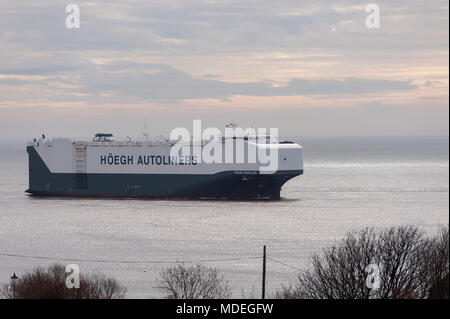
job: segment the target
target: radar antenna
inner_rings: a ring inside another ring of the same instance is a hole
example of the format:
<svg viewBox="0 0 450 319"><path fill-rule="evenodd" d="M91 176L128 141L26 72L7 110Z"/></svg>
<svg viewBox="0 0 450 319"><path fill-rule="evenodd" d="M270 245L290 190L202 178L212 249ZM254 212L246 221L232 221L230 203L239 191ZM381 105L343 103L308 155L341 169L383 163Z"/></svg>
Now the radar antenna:
<svg viewBox="0 0 450 319"><path fill-rule="evenodd" d="M237 128L238 126L237 122L234 120L224 126L227 128Z"/></svg>

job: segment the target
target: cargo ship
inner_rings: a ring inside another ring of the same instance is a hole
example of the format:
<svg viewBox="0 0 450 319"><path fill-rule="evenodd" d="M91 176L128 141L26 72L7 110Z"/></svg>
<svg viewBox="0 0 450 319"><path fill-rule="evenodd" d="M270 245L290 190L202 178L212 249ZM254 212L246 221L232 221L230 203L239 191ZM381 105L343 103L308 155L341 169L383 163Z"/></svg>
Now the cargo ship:
<svg viewBox="0 0 450 319"><path fill-rule="evenodd" d="M216 142L224 151L227 139L242 140L246 150L260 151L270 149L277 149L277 161L275 169L270 172L263 171L258 163L252 162L246 158L242 161L214 162L210 163L198 160L195 156L173 156L170 151L176 143L170 140L156 141L134 141L129 138L122 141L114 140L113 135L108 133L97 133L91 141L80 141L64 138L47 139L43 136L28 143L27 150L29 161L29 189L25 192L37 196L106 197L143 198L256 199L279 199L281 188L288 180L303 173L303 150L301 146L289 141L277 142L264 141L249 136L239 137L223 137ZM202 141L200 148L206 147Z"/></svg>

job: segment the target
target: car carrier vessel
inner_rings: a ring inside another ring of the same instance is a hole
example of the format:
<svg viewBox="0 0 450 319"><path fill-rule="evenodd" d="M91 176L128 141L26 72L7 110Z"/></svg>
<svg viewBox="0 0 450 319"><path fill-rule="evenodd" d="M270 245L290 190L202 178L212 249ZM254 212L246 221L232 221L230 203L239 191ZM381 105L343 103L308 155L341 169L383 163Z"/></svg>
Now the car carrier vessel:
<svg viewBox="0 0 450 319"><path fill-rule="evenodd" d="M301 146L292 142L261 143L250 137L241 137L246 148L255 150L271 148L277 150L277 162L276 169L269 173L262 171L258 164L249 161L225 163L209 163L198 160L195 156L173 157L170 152L175 143L167 140L157 142L153 141L133 141L129 139L122 141L114 140L112 134L97 133L92 141L80 141L63 138L48 139L43 136L28 143L27 150L29 158L29 189L25 192L40 196L112 197L141 198L172 198L279 199L282 185L290 179L303 173L303 155ZM226 136L217 142L225 148Z"/></svg>

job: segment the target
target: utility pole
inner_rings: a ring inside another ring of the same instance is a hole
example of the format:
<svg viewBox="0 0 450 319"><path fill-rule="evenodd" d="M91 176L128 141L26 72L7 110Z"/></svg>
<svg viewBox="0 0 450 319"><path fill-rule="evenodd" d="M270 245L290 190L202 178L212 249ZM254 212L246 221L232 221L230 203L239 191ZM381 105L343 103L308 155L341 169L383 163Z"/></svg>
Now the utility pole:
<svg viewBox="0 0 450 319"><path fill-rule="evenodd" d="M265 299L265 290L266 272L266 245L264 245L263 248L263 266L262 283L262 299Z"/></svg>

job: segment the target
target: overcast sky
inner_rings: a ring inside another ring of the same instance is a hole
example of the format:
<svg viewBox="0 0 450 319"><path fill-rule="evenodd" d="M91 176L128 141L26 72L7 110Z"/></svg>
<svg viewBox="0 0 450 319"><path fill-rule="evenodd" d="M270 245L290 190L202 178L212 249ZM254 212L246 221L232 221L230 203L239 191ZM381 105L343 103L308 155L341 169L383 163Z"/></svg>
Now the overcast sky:
<svg viewBox="0 0 450 319"><path fill-rule="evenodd" d="M278 127L281 136L322 136L449 135L449 15L448 0L375 1L380 9L381 24L379 29L365 27L367 2L353 0L333 1L276 1L272 0L204 1L183 0L171 1L58 1L42 0L38 1L0 0L0 140L34 137L44 132L49 136L87 137L98 131L107 131L123 136L141 137L147 119L151 135L169 134L171 128L179 126L191 127L193 119L203 119L205 126L223 127L227 122L236 121L242 127ZM65 6L71 3L80 5L80 29L67 29Z"/></svg>

